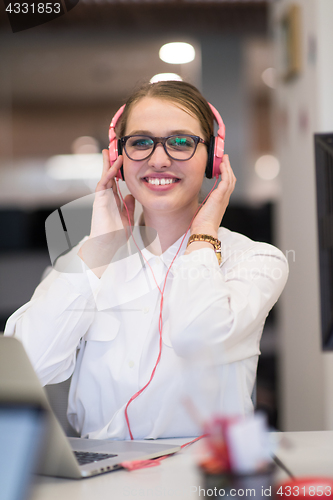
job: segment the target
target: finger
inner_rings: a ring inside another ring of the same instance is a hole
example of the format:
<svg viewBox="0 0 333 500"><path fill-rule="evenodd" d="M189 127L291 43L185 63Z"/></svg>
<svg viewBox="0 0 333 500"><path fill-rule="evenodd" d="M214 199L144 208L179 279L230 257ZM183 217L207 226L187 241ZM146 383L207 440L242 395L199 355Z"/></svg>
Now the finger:
<svg viewBox="0 0 333 500"><path fill-rule="evenodd" d="M118 194L118 189L115 180L120 169L122 165L122 155L120 155L112 166L109 170L105 175L105 178L108 183L108 187L113 189L114 194Z"/></svg>
<svg viewBox="0 0 333 500"><path fill-rule="evenodd" d="M102 150L103 165L101 178L96 187L96 192L104 190L112 186L109 182L109 178L108 178L107 174L110 170L110 166L109 153L107 149Z"/></svg>
<svg viewBox="0 0 333 500"><path fill-rule="evenodd" d="M118 172L122 165L122 160L123 158L121 154L117 159L112 166L110 166L108 170L104 173L103 172L102 177L104 177L106 181L109 181L111 179L115 178Z"/></svg>
<svg viewBox="0 0 333 500"><path fill-rule="evenodd" d="M115 167L117 170L121 167L122 163L122 155L119 155L115 162L114 162L112 166L110 163L109 153L108 149L104 149L102 152L103 162L103 167L102 176L109 172L111 168Z"/></svg>
<svg viewBox="0 0 333 500"><path fill-rule="evenodd" d="M222 168L224 172L228 172L229 175L231 171L231 166L230 164L229 157L226 153L223 158L222 167Z"/></svg>
<svg viewBox="0 0 333 500"><path fill-rule="evenodd" d="M104 149L102 150L103 164L103 168L102 175L108 171L110 167L109 153L108 149Z"/></svg>
<svg viewBox="0 0 333 500"><path fill-rule="evenodd" d="M225 154L223 161L220 166L221 172L221 180L218 186L218 191L222 200L225 198L229 199L235 187L236 179L230 165L229 156Z"/></svg>
<svg viewBox="0 0 333 500"><path fill-rule="evenodd" d="M220 165L221 176L221 180L219 184L224 190L227 190L230 184L231 179L230 168L229 169L230 165L227 155L224 155L223 160Z"/></svg>
<svg viewBox="0 0 333 500"><path fill-rule="evenodd" d="M235 185L237 180L235 175L231 167L230 162L228 154L226 160L228 171L229 169L230 174L230 178L232 190L234 190Z"/></svg>
<svg viewBox="0 0 333 500"><path fill-rule="evenodd" d="M236 178L233 171L231 167L229 156L230 155L225 155L225 161L226 167L229 171L231 175L231 176L235 181L236 179Z"/></svg>
<svg viewBox="0 0 333 500"><path fill-rule="evenodd" d="M224 177L224 178L228 183L230 187L234 187L236 180L236 178L230 164L229 156L227 155L225 155L223 162L222 170Z"/></svg>
<svg viewBox="0 0 333 500"><path fill-rule="evenodd" d="M103 150L103 170L101 179L97 185L96 191L98 191L112 188L115 194L117 192L117 188L114 180L119 170L122 165L122 155L120 155L112 166L110 166L109 157L106 158L106 153L108 153L108 150ZM107 165L108 169L106 171Z"/></svg>

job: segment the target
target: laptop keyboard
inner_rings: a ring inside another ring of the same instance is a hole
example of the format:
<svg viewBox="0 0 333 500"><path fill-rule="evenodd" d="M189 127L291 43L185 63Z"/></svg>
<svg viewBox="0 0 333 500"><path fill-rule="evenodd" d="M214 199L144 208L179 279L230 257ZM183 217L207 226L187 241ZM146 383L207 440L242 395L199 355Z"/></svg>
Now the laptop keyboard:
<svg viewBox="0 0 333 500"><path fill-rule="evenodd" d="M94 452L84 452L74 451L75 456L80 466L81 465L82 465L110 458L115 457L118 455L116 454L98 453Z"/></svg>

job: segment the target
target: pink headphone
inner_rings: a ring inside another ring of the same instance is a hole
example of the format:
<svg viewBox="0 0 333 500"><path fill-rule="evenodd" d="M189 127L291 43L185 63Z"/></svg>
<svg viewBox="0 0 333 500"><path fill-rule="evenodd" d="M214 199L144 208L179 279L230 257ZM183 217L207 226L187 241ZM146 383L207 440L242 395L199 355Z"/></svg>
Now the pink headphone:
<svg viewBox="0 0 333 500"><path fill-rule="evenodd" d="M219 166L223 159L225 134L225 126L221 117L217 110L212 105L208 103L213 113L218 126L217 136L211 136L208 151L208 159L205 174L207 178L218 177L220 174L220 170ZM121 146L120 141L116 138L115 127L124 110L125 106L124 104L116 113L112 119L109 129L109 153L110 165L112 166L118 157L119 152L121 155ZM117 178L124 180L123 166L118 170Z"/></svg>

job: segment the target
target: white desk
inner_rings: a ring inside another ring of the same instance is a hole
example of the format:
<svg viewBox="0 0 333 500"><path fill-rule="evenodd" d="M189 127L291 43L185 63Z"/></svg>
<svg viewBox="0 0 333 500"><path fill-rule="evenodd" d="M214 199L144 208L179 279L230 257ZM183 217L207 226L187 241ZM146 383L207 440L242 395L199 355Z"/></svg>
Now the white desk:
<svg viewBox="0 0 333 500"><path fill-rule="evenodd" d="M179 453L164 460L157 466L129 472L124 470L117 471L82 480L74 480L60 479L40 476L36 478L36 483L33 488L32 500L98 500L147 499L155 500L160 498L165 499L185 500L198 498L193 492L195 486L199 486L200 481L195 464L195 455L200 449L199 443L195 443L188 448L183 449ZM170 442L181 445L191 439L173 439L171 440L161 440L161 442Z"/></svg>
<svg viewBox="0 0 333 500"><path fill-rule="evenodd" d="M196 458L200 451L202 443L197 442L165 460L158 466L129 472L122 470L83 480L72 480L41 477L37 477L33 489L32 500L122 500L153 499L192 500L200 498L208 498L198 494L199 485L203 488L203 482L196 467ZM281 444L277 450L276 454L295 475L324 475L333 477L333 431L324 431L320 432L308 432L274 433L274 437L282 438ZM276 475L276 481L278 482L288 478L287 474L280 470ZM170 442L180 444L189 441L182 439L174 439Z"/></svg>
<svg viewBox="0 0 333 500"><path fill-rule="evenodd" d="M333 431L314 431L312 432L291 432L281 433L282 439L281 444L276 454L284 463L295 476L322 476L333 477Z"/></svg>

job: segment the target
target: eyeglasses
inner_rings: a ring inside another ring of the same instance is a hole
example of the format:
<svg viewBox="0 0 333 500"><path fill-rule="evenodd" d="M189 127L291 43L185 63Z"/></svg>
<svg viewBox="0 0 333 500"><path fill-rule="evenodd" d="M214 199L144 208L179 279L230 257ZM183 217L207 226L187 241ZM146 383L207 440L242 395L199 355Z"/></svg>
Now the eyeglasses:
<svg viewBox="0 0 333 500"><path fill-rule="evenodd" d="M142 135L135 135L122 137L120 140L122 146L128 158L134 161L139 161L144 160L151 156L159 143L162 145L167 155L174 160L183 161L189 160L195 154L198 144L201 143L208 145L209 144L198 136L181 134L183 135L173 135L166 137L154 137Z"/></svg>

